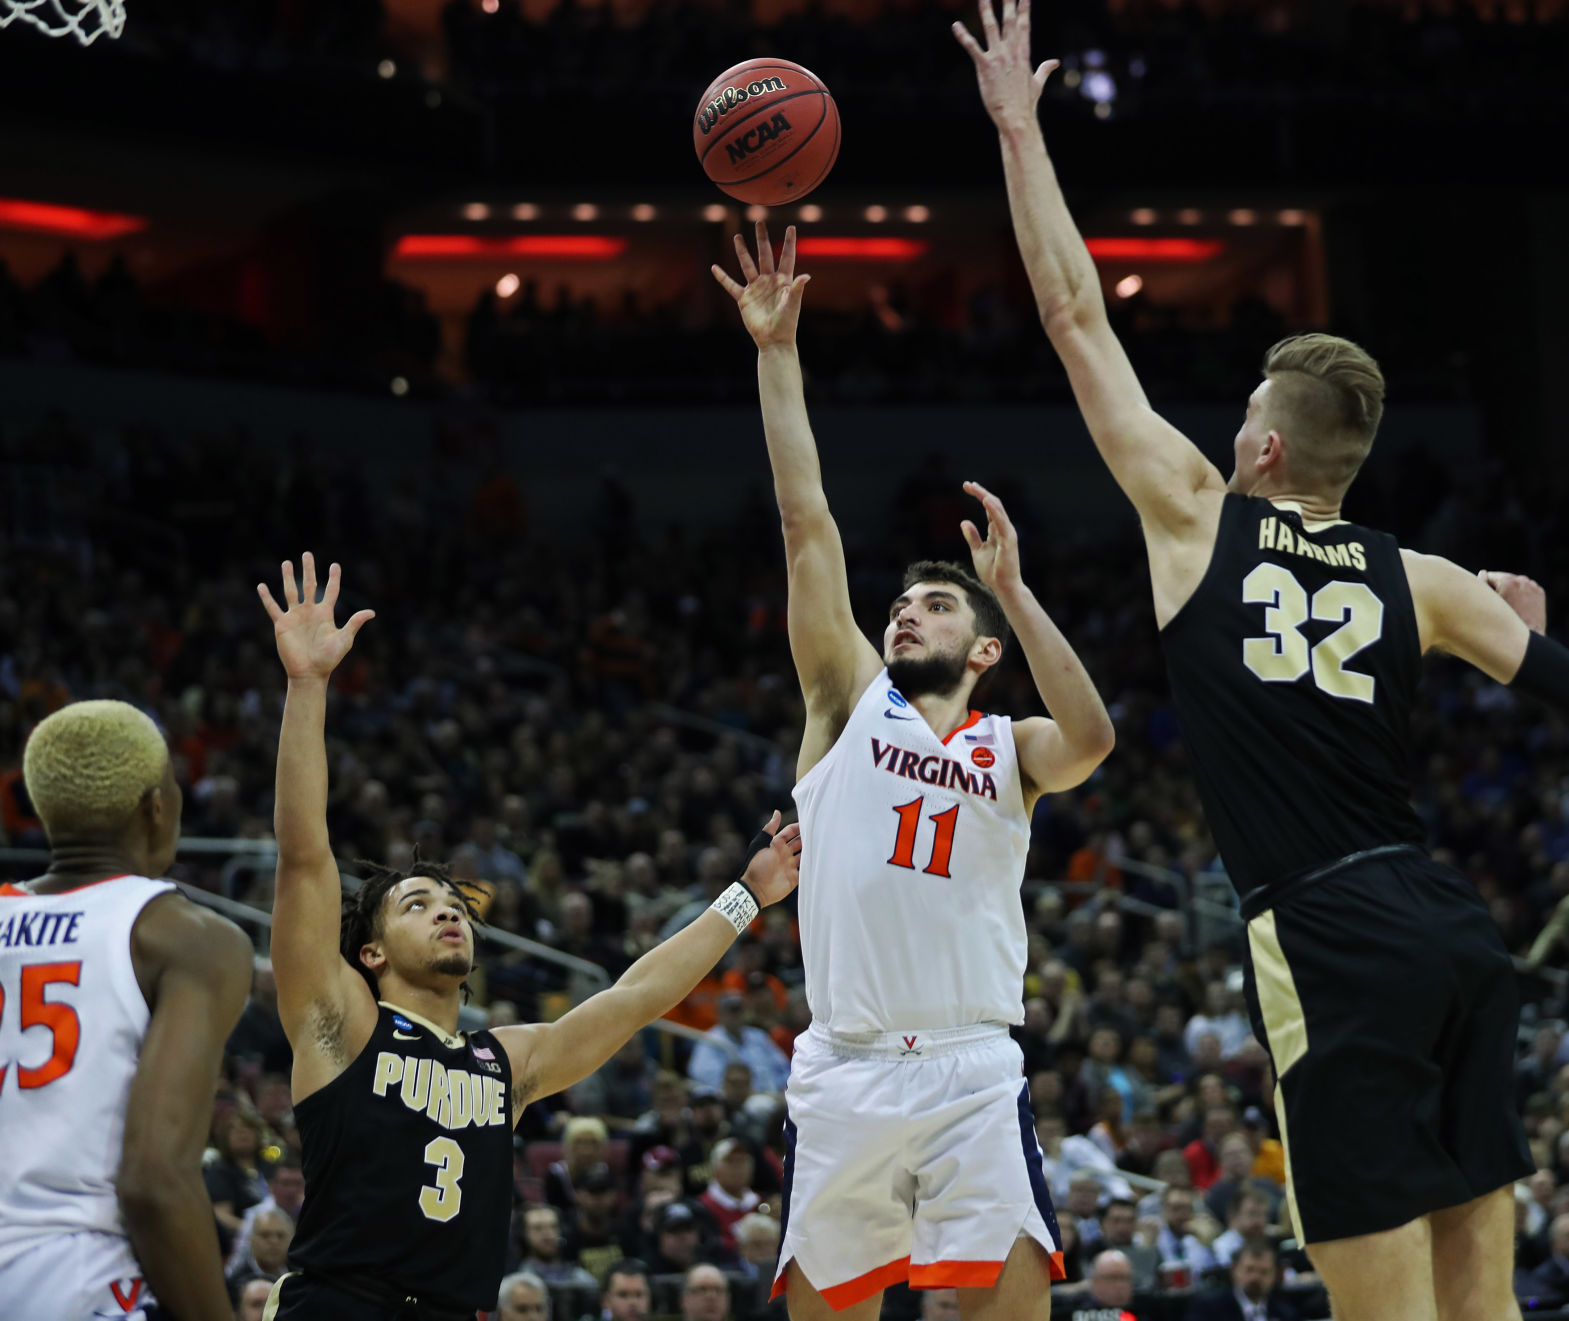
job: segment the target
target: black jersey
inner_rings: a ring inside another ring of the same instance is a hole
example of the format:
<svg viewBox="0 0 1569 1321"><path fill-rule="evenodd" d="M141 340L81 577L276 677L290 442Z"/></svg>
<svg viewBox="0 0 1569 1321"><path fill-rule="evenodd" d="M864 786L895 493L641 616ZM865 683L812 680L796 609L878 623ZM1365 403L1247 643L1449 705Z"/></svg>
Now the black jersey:
<svg viewBox="0 0 1569 1321"><path fill-rule="evenodd" d="M453 1038L425 1020L382 1003L370 1042L341 1075L297 1104L294 1112L301 1136L306 1195L289 1256L290 1266L308 1274L373 1276L389 1287L451 1309L493 1309L504 1270L513 1194L513 1154L509 1064L503 1048L488 1031Z"/></svg>
<svg viewBox="0 0 1569 1321"><path fill-rule="evenodd" d="M1424 840L1409 794L1409 724L1422 659L1415 611L1398 545L1389 535L1342 521L1309 533L1297 513L1248 496L1226 495L1210 564L1198 589L1161 632L1174 701L1207 819L1230 877L1242 895L1369 848Z"/></svg>

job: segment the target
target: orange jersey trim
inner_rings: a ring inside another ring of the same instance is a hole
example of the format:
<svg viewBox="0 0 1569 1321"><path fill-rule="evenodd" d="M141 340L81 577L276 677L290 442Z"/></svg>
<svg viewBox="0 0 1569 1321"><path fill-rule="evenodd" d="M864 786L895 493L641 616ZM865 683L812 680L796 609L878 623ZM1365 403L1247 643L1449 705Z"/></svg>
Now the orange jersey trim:
<svg viewBox="0 0 1569 1321"><path fill-rule="evenodd" d="M11 897L28 897L28 892L8 882L4 883L0 883L0 896Z"/></svg>
<svg viewBox="0 0 1569 1321"><path fill-rule="evenodd" d="M955 735L977 724L983 717L983 713L977 710L971 710L965 722L958 726L940 741L946 746Z"/></svg>
<svg viewBox="0 0 1569 1321"><path fill-rule="evenodd" d="M910 1259L905 1257L881 1266L843 1283L819 1291L823 1299L836 1312L850 1308L894 1284L905 1281L909 1277ZM785 1294L788 1277L788 1261L778 1275L770 1294L770 1302Z"/></svg>
<svg viewBox="0 0 1569 1321"><path fill-rule="evenodd" d="M911 1289L970 1288L990 1288L995 1284L1005 1264L1002 1260L990 1261L942 1261L911 1267L909 1281Z"/></svg>

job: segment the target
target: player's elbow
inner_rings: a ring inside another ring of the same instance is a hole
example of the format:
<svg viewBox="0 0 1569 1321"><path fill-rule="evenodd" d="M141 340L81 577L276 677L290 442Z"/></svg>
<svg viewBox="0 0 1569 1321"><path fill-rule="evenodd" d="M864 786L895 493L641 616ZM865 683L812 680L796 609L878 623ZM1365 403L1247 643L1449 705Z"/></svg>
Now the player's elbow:
<svg viewBox="0 0 1569 1321"><path fill-rule="evenodd" d="M1097 285L1092 288L1080 288L1065 292L1058 296L1038 302L1037 308L1042 327L1055 347L1068 343L1107 320L1105 304Z"/></svg>
<svg viewBox="0 0 1569 1321"><path fill-rule="evenodd" d="M121 1213L128 1227L160 1223L183 1201L189 1191L183 1185L188 1182L174 1166L173 1155L155 1152L144 1146L135 1153L127 1153L116 1181L116 1194Z"/></svg>

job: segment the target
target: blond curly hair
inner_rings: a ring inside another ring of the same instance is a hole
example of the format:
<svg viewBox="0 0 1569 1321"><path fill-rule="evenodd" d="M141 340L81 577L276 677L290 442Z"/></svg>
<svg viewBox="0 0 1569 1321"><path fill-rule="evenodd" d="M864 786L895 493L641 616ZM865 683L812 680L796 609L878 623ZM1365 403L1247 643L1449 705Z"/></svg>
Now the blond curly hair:
<svg viewBox="0 0 1569 1321"><path fill-rule="evenodd" d="M26 789L49 837L110 836L125 828L146 791L162 784L169 759L168 746L152 718L127 703L110 700L89 700L69 704L47 717L34 729L25 749L23 767Z"/></svg>

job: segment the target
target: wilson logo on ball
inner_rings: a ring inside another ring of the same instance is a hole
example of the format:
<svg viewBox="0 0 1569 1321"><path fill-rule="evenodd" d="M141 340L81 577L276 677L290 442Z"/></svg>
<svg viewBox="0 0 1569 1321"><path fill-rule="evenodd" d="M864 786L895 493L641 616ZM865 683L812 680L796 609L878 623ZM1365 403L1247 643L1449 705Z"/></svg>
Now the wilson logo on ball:
<svg viewBox="0 0 1569 1321"><path fill-rule="evenodd" d="M791 126L783 112L779 112L769 121L756 126L725 146L731 163L739 163L766 143L775 139L782 133L790 130Z"/></svg>
<svg viewBox="0 0 1569 1321"><path fill-rule="evenodd" d="M726 87L706 104L700 107L698 114L698 127L703 134L708 134L721 118L750 98L759 96L769 92L785 90L786 85L781 77L773 76L765 79L755 80L745 85Z"/></svg>

